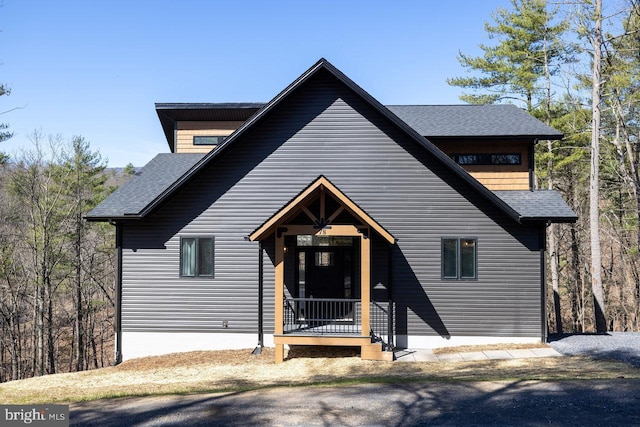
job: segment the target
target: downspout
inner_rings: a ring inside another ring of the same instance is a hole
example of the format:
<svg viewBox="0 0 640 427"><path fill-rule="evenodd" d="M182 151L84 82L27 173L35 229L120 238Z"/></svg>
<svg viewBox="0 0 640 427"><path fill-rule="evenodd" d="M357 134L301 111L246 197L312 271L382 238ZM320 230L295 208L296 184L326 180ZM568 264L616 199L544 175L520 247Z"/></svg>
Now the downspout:
<svg viewBox="0 0 640 427"><path fill-rule="evenodd" d="M394 341L395 333L395 319L394 312L395 310L393 298L393 255L394 245L388 245L388 250L387 254L388 258L387 264L388 272L388 276L387 280L388 284L387 288L388 298L388 350L392 352L395 347Z"/></svg>
<svg viewBox="0 0 640 427"><path fill-rule="evenodd" d="M546 343L548 339L548 333L546 309L547 292L546 273L546 229L552 223L549 221L540 227L540 234L539 238L540 242L540 269L541 275L540 282L541 290L541 342Z"/></svg>
<svg viewBox="0 0 640 427"><path fill-rule="evenodd" d="M540 139L535 138L529 147L528 165L529 173L529 190L533 192L536 187L534 170L535 168L534 160L535 152L535 146Z"/></svg>
<svg viewBox="0 0 640 427"><path fill-rule="evenodd" d="M257 347L253 350L252 354L257 355L261 354L264 344L263 317L263 299L264 283L263 260L263 246L262 241L259 241L258 249L258 270L259 268L258 277L258 343Z"/></svg>
<svg viewBox="0 0 640 427"><path fill-rule="evenodd" d="M122 242L123 238L122 233L122 225L115 222L111 222L116 228L116 268L115 311L115 350L114 365L119 365L122 361L122 316L121 314L122 304Z"/></svg>

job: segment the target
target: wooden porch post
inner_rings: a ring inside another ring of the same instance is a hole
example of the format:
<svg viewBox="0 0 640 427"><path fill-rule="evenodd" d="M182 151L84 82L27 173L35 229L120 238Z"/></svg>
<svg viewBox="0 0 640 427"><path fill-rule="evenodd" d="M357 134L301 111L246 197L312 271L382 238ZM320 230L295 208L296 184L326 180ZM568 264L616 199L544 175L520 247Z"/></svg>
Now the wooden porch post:
<svg viewBox="0 0 640 427"><path fill-rule="evenodd" d="M284 235L276 231L275 258L275 299L274 334L277 336L283 334L283 312L284 290ZM284 344L275 344L275 362L280 363L284 361Z"/></svg>
<svg viewBox="0 0 640 427"><path fill-rule="evenodd" d="M361 306L362 315L361 318L361 336L367 336L370 334L370 303L371 299L370 282L370 240L369 231L367 228L361 235Z"/></svg>

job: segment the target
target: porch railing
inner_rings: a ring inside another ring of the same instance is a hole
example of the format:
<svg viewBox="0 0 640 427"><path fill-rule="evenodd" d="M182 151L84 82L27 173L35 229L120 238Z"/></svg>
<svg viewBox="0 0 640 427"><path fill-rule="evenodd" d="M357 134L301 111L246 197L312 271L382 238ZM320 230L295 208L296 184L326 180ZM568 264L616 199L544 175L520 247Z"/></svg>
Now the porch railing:
<svg viewBox="0 0 640 427"><path fill-rule="evenodd" d="M283 330L284 334L319 335L371 335L373 342L382 342L386 350L393 348L393 311L392 302L371 302L369 307L370 313L370 332L361 331L362 304L360 299L333 299L311 298L284 298L284 309Z"/></svg>
<svg viewBox="0 0 640 427"><path fill-rule="evenodd" d="M374 342L381 342L385 351L392 351L394 347L393 308L393 302L390 300L386 302L378 302L372 301L370 304L370 317L371 337Z"/></svg>

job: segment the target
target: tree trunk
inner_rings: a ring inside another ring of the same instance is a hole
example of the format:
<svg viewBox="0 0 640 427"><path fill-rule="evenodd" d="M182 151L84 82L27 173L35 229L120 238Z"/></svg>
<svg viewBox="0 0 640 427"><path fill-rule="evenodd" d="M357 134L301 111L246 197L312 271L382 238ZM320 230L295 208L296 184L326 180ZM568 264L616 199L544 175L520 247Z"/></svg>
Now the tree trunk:
<svg viewBox="0 0 640 427"><path fill-rule="evenodd" d="M602 264L601 257L600 229L599 224L599 169L600 147L600 124L601 120L600 103L601 90L600 85L602 61L602 46L603 42L602 29L602 0L595 0L595 28L592 40L593 50L592 120L591 161L589 184L589 209L591 256L591 278L596 330L599 334L607 331L601 268Z"/></svg>
<svg viewBox="0 0 640 427"><path fill-rule="evenodd" d="M52 285L50 280L48 277L47 282L47 329L46 341L47 343L47 373L51 374L55 373L56 359L53 333L54 325L53 302L53 294Z"/></svg>
<svg viewBox="0 0 640 427"><path fill-rule="evenodd" d="M85 355L83 321L84 310L82 298L81 261L81 238L82 222L81 212L78 212L75 219L76 223L75 250L75 300L76 306L75 327L76 349L76 355L75 368L77 372L86 369L86 360Z"/></svg>

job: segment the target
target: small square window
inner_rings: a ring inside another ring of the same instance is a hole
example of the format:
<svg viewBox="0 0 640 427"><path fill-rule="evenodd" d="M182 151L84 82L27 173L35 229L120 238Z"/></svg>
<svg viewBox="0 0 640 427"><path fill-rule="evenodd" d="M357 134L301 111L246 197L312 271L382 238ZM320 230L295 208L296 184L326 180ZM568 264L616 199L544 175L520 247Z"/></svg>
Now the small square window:
<svg viewBox="0 0 640 427"><path fill-rule="evenodd" d="M441 258L442 264L442 278L453 280L471 280L477 278L477 239L473 238L442 238Z"/></svg>
<svg viewBox="0 0 640 427"><path fill-rule="evenodd" d="M185 277L213 277L214 273L214 237L195 237L193 238L181 238L180 247L180 276Z"/></svg>

